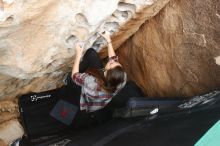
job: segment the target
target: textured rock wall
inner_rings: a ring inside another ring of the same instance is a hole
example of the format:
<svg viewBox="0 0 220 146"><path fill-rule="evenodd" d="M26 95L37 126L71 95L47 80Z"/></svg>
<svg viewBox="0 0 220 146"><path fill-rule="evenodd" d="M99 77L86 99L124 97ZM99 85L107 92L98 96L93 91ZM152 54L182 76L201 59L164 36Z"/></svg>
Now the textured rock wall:
<svg viewBox="0 0 220 146"><path fill-rule="evenodd" d="M80 40L85 42L85 48L94 47L98 52L105 44L104 40L97 36L97 31L108 30L113 34L113 42L114 48L118 48L122 43L138 30L140 25L157 14L170 0L93 0L89 1L83 0L27 0L0 0L0 100L4 100L0 102L0 145L7 144L19 137L23 134L23 130L17 119L19 115L18 111L17 102L13 99L20 95L31 91L36 92L52 89L62 85L62 77L66 72L71 70L75 52L73 46L76 41ZM104 54L106 57L106 50L103 50Z"/></svg>
<svg viewBox="0 0 220 146"><path fill-rule="evenodd" d="M85 42L85 49L91 46L98 50L103 46L104 40L98 37L97 32L103 30L107 30L114 34L114 38L118 38L113 41L115 48L119 47L127 38L137 31L139 27L145 20L150 18L157 14L169 1L170 0L94 0L90 1L82 0L27 0L1 0L0 7L0 99L9 99L31 91L36 91L36 92L55 88L63 83L61 81L63 74L70 70L75 52L73 46L76 41L80 40Z"/></svg>
<svg viewBox="0 0 220 146"><path fill-rule="evenodd" d="M4 146L3 144L6 143L4 144L8 145L18 138L22 137L24 133L23 131L23 127L21 125L18 120L14 119L9 121L3 123L3 124L0 125L0 145L2 146ZM1 141L2 141L2 145L1 145Z"/></svg>
<svg viewBox="0 0 220 146"><path fill-rule="evenodd" d="M103 46L104 41L97 37L96 31L107 30L113 33L113 44L116 49L126 40L127 40L119 49L120 60L125 67L130 78L136 81L146 94L150 96L188 96L219 88L220 82L220 2L216 0L206 0L202 1L196 0L172 0L165 8L160 11L170 0L112 0L96 0L92 1L76 0L49 0L45 1L41 0L36 1L32 0L27 1L21 0L4 0L2 4L0 0L0 99L12 99L20 94L32 91L41 91L54 88L62 84L61 81L63 74L71 68L74 52L73 44L78 40L82 40L86 42L86 48L92 46L98 50ZM16 118L18 117L17 103L10 101L2 101L0 104L0 145L7 144L23 134L23 130ZM137 31L140 25L145 22L137 33L129 39L130 36ZM106 50L102 49L101 54L106 57ZM159 11L159 15L155 16Z"/></svg>
<svg viewBox="0 0 220 146"><path fill-rule="evenodd" d="M137 84L141 86L145 93L150 96L189 96L205 92L211 90L220 89L220 8L220 0L206 0L202 1L196 0L172 0L160 13L153 18L145 22L140 28L137 33L124 43L119 50L120 58L124 65L130 77L137 82Z"/></svg>

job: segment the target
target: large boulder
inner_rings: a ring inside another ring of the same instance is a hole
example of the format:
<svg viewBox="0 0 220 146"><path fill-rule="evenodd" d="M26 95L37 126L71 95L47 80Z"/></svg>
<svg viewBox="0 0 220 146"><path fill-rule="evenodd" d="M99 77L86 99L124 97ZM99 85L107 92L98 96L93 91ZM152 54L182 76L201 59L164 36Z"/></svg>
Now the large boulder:
<svg viewBox="0 0 220 146"><path fill-rule="evenodd" d="M40 91L52 89L62 85L62 78L65 73L70 70L73 62L75 52L74 49L74 45L77 40L84 41L85 43L85 48L94 47L98 52L104 44L104 39L98 37L97 32L104 30L110 31L117 40L114 41L114 47L117 48L139 28L145 21L158 13L170 0L94 0L90 1L78 0L27 0L5 0L1 0L0 5L0 78L1 82L0 87L0 99L9 99L31 91L39 92Z"/></svg>
<svg viewBox="0 0 220 146"><path fill-rule="evenodd" d="M220 2L216 0L194 0L173 0L167 5L170 0L96 0L89 1L77 0L27 0L4 0L0 1L0 100L8 100L0 102L0 145L8 144L15 139L23 135L23 130L16 118L19 116L18 109L16 102L9 101L22 94L32 91L42 91L52 89L62 85L62 77L66 72L71 70L75 52L74 45L77 40L85 41L86 48L93 47L98 51L105 45L104 39L98 38L97 31L107 30L111 32L114 48L120 47L118 52L122 63L130 78L138 84L148 96L189 96L205 92L211 90L219 89L220 83ZM104 58L107 52L104 48L100 53ZM134 32L135 35L129 38Z"/></svg>
<svg viewBox="0 0 220 146"><path fill-rule="evenodd" d="M24 133L24 129L23 128L19 122L20 121L13 119L15 120L12 120L5 122L2 124L0 124L0 144L1 146L8 145L14 141L15 140L22 137Z"/></svg>
<svg viewBox="0 0 220 146"><path fill-rule="evenodd" d="M84 41L85 45L85 49L92 47L98 51L106 44L103 38L98 37L97 32L107 30L114 34L113 39L114 48L117 48L133 34L137 31L141 24L157 14L170 0L92 0L88 1L82 0L27 0L0 0L0 87L0 119L0 145L5 145L22 136L24 132L21 126L16 118L19 116L17 104L13 100L22 94L30 92L38 92L56 88L62 85L62 79L65 73L71 70L75 54L74 45L76 41Z"/></svg>
<svg viewBox="0 0 220 146"><path fill-rule="evenodd" d="M135 34L123 44L119 50L121 61L132 80L136 81L138 85L142 88L146 95L151 96L190 96L203 93L212 90L220 89L220 10L220 1L216 0L206 0L202 1L196 0L171 0L161 12L153 18L145 22Z"/></svg>

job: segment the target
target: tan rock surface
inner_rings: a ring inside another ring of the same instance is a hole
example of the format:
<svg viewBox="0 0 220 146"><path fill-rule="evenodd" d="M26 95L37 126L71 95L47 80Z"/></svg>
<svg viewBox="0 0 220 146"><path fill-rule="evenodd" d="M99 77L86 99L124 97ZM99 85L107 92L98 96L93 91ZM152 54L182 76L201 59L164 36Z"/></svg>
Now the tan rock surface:
<svg viewBox="0 0 220 146"><path fill-rule="evenodd" d="M8 100L0 102L0 138L2 143L8 144L12 141L24 134L18 122L13 120L19 116L16 103L12 102L14 98L31 91L36 92L52 89L62 85L62 78L65 73L70 70L75 52L73 47L75 42L79 40L86 42L85 47L93 47L98 50L105 44L104 39L98 38L97 31L106 30L114 33L117 39L114 42L114 46L118 47L128 38L134 33L145 20L150 18L157 14L170 0L110 0L95 0L91 1L77 0L37 0L17 0L0 0L0 100Z"/></svg>
<svg viewBox="0 0 220 146"><path fill-rule="evenodd" d="M19 120L10 120L10 121L3 123L5 124L0 124L0 143L2 140L2 143L4 143L8 145L16 139L22 137L22 136L24 133L24 131L22 127L18 121Z"/></svg>
<svg viewBox="0 0 220 146"><path fill-rule="evenodd" d="M23 130L22 126L20 124L17 119L19 116L18 107L17 103L16 103L12 101L0 101L0 146L8 145L10 143L16 139L21 137L23 134L24 133Z"/></svg>
<svg viewBox="0 0 220 146"><path fill-rule="evenodd" d="M19 115L18 106L15 102L11 101L1 101L0 104L0 124L1 124L12 119L14 119L18 118Z"/></svg>
<svg viewBox="0 0 220 146"><path fill-rule="evenodd" d="M151 19L141 26L137 33L125 42L119 50L122 61L130 77L137 82L137 84L141 86L145 93L150 96L189 96L206 92L212 90L220 89L220 69L219 65L220 47L220 20L219 16L220 12L220 1L207 0L203 1L181 0L172 0L158 15Z"/></svg>
<svg viewBox="0 0 220 146"><path fill-rule="evenodd" d="M3 141L5 140L0 139L0 146L7 146L5 142Z"/></svg>
<svg viewBox="0 0 220 146"><path fill-rule="evenodd" d="M0 17L0 99L9 99L31 91L41 91L55 88L61 84L62 78L65 72L69 71L72 64L73 57L75 53L73 46L77 40L86 41L86 48L92 46L98 50L103 46L104 39L98 38L97 32L103 30L107 30L115 34L117 40L113 41L116 48L120 46L126 39L134 33L145 20L150 18L157 14L170 0L95 0L91 1L77 0L37 0L27 0L29 1L21 0L4 0L1 6Z"/></svg>
<svg viewBox="0 0 220 146"><path fill-rule="evenodd" d="M127 40L119 49L120 60L127 71L130 78L136 81L146 94L150 96L188 96L220 88L220 57L220 2L209 0L202 1L178 0L173 0L156 16L155 16L170 0L120 0L105 1L101 0L87 1L66 0L61 1L55 0L40 1L32 0L27 1L21 0L4 0L4 3L0 4L0 99L13 99L21 94L33 91L41 91L51 89L61 85L64 73L70 70L74 54L73 44L78 40L82 40L86 42L86 48L92 46L98 50L103 46L104 41L97 36L96 32L102 30L107 30L113 33L113 44L116 49L126 40ZM18 121L13 119L18 117L17 105L11 101L0 101L0 144L9 143L23 134L23 131ZM145 22L136 34L129 39L130 36L137 31L140 25ZM101 54L106 57L106 50L102 50Z"/></svg>

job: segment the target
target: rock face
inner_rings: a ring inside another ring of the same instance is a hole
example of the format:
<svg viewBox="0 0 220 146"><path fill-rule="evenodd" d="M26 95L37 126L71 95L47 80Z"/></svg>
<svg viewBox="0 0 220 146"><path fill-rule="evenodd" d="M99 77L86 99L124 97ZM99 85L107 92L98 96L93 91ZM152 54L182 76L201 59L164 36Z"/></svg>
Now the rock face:
<svg viewBox="0 0 220 146"><path fill-rule="evenodd" d="M157 14L170 0L94 0L90 1L80 0L27 0L29 1L21 0L16 1L12 0L1 0L0 5L0 81L0 99L4 99L13 98L29 91L41 91L55 88L61 84L63 74L69 71L72 64L73 57L75 53L73 46L77 40L84 41L85 43L85 48L93 47L98 50L103 46L104 42L103 38L98 38L97 31L107 30L114 34L114 44L115 48L119 47L124 41L137 31L141 24L143 24L145 20L150 18Z"/></svg>
<svg viewBox="0 0 220 146"><path fill-rule="evenodd" d="M12 100L20 95L31 91L36 92L52 89L62 85L62 76L71 69L75 53L74 48L75 41L84 41L85 45L85 49L91 47L95 48L98 52L105 44L104 39L98 37L97 32L105 30L110 31L114 38L113 43L115 48L119 47L122 43L138 30L141 24L157 14L170 0L94 0L90 1L80 0L27 0L0 0L0 100ZM23 135L23 130L16 119L19 115L16 102L8 101L0 101L0 145L8 144Z"/></svg>
<svg viewBox="0 0 220 146"><path fill-rule="evenodd" d="M1 146L5 146L3 145L5 144L9 145L11 143L16 139L22 137L24 133L24 131L21 125L18 120L14 120L16 119L12 120L11 120L4 123L0 125L0 142Z"/></svg>
<svg viewBox="0 0 220 146"><path fill-rule="evenodd" d="M160 13L153 18L145 22L140 28L137 33L125 42L119 50L121 60L123 63L131 79L135 80L142 88L147 95L152 96L189 96L205 92L211 90L220 89L220 42L220 1L216 0L195 1L189 0L172 0Z"/></svg>
<svg viewBox="0 0 220 146"><path fill-rule="evenodd" d="M23 127L22 127L17 118L18 118L19 114L17 103L10 101L1 101L0 104L0 146L8 145L16 139L22 137L24 133Z"/></svg>
<svg viewBox="0 0 220 146"><path fill-rule="evenodd" d="M94 47L98 52L105 44L104 40L97 35L98 31L106 30L111 31L114 48L120 47L118 52L120 60L125 68L130 78L138 84L148 96L189 96L210 90L219 89L220 85L220 1L216 0L152 0L94 0L90 1L80 0L16 0L0 0L0 100L13 99L21 94L29 92L48 90L56 87L62 85L62 78L65 73L71 69L73 59L75 52L73 47L76 40L85 41L85 48ZM0 101L0 145L7 144L13 140L23 135L23 130L19 123L16 119L19 115L16 103L11 101ZM102 49L100 54L106 57L106 50ZM129 38L134 32L135 35Z"/></svg>
<svg viewBox="0 0 220 146"><path fill-rule="evenodd" d="M12 119L18 118L19 113L17 104L15 102L9 101L1 101L0 104L0 124L1 124Z"/></svg>

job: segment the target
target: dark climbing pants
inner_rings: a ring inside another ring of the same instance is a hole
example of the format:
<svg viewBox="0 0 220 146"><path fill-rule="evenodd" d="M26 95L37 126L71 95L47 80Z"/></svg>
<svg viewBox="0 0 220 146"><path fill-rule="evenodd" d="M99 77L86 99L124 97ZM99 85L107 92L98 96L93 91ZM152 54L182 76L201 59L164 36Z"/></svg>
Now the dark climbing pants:
<svg viewBox="0 0 220 146"><path fill-rule="evenodd" d="M90 68L102 69L103 68L103 64L101 59L97 53L93 48L89 48L84 55L81 62L80 63L79 68L79 72L81 73L86 72L87 69ZM71 87L75 92L76 95L76 91L78 95L79 94L81 93L81 87L77 85L72 81L71 73L72 72L68 73L67 78L67 86ZM77 100L77 103L79 103L79 97Z"/></svg>
<svg viewBox="0 0 220 146"><path fill-rule="evenodd" d="M84 55L81 62L80 61L79 68L79 72L81 73L85 72L88 68L92 68L101 69L103 68L103 64L101 59L98 54L93 48L89 48ZM71 71L67 76L67 85L69 86L73 86L71 87L78 91L82 91L81 90L80 86L76 85L73 81L71 75Z"/></svg>

